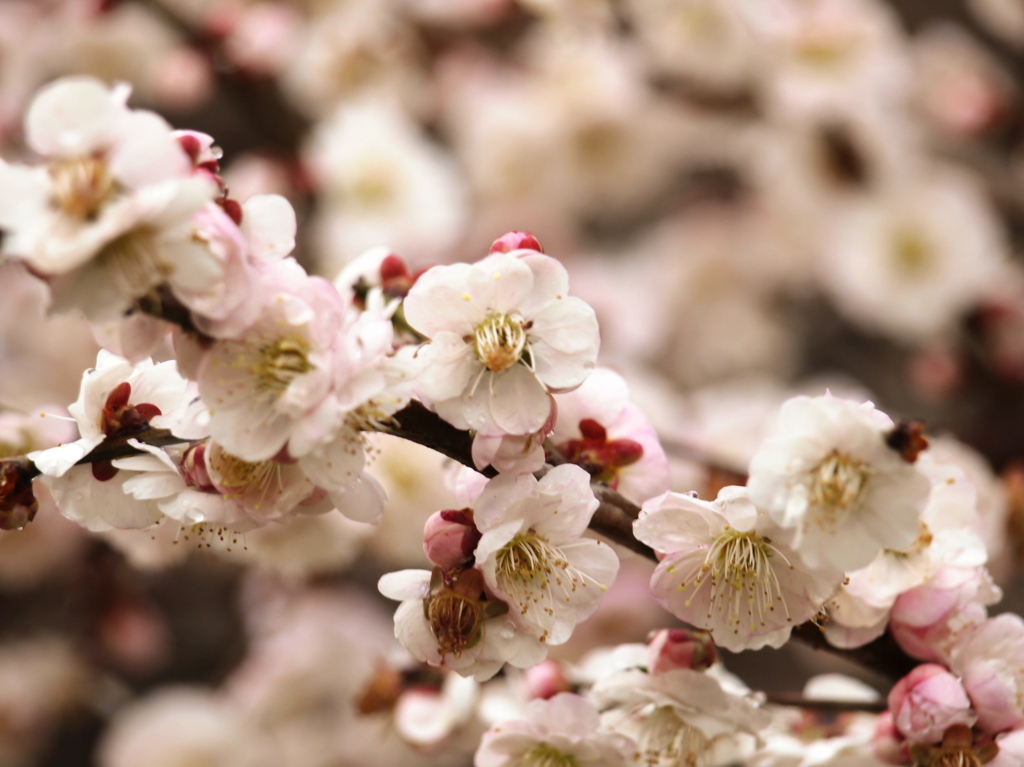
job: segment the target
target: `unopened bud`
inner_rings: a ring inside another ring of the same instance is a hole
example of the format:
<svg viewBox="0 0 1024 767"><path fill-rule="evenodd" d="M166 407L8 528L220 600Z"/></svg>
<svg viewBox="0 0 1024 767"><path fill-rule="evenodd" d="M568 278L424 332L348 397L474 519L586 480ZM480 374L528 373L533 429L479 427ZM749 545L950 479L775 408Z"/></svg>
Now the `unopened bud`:
<svg viewBox="0 0 1024 767"><path fill-rule="evenodd" d="M892 688L888 697L888 704L896 728L912 742L927 744L938 743L948 728L954 725L964 725L969 729L975 720L970 701L959 679L942 666L935 664L923 664L915 668Z"/></svg>
<svg viewBox="0 0 1024 767"><path fill-rule="evenodd" d="M543 249L539 242L533 234L526 232L521 232L513 231L506 234L494 241L490 248L489 253L507 253L515 250L524 249L532 250L543 253Z"/></svg>
<svg viewBox="0 0 1024 767"><path fill-rule="evenodd" d="M566 677L561 665L557 661L549 659L540 664L530 668L525 673L526 691L528 699L548 699L560 693L572 691L573 687Z"/></svg>
<svg viewBox="0 0 1024 767"><path fill-rule="evenodd" d="M466 565L472 560L474 551L481 536L474 523L472 509L466 508L459 510L441 510L430 516L425 524L423 549L428 559L434 564L445 570L452 570Z"/></svg>
<svg viewBox="0 0 1024 767"><path fill-rule="evenodd" d="M656 674L678 669L705 670L717 661L717 651L710 633L702 631L682 629L664 629L652 633L648 638L648 666L650 673Z"/></svg>

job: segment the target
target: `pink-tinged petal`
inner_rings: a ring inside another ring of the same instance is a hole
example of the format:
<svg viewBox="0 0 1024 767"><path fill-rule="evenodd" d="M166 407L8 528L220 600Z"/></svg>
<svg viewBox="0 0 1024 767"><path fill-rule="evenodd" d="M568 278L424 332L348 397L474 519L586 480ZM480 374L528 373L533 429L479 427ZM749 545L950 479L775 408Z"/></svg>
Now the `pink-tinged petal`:
<svg viewBox="0 0 1024 767"><path fill-rule="evenodd" d="M242 231L249 246L250 254L257 259L276 260L285 257L293 251L295 246L296 220L295 211L287 199L279 195L269 194L265 195L255 195L247 199L243 205Z"/></svg>
<svg viewBox="0 0 1024 767"><path fill-rule="evenodd" d="M302 457L300 463L307 476L318 486L328 490L336 489L341 490L354 482L361 476L365 461L365 455L357 436L344 431L336 439Z"/></svg>
<svg viewBox="0 0 1024 767"><path fill-rule="evenodd" d="M356 522L371 524L377 524L383 515L386 493L382 485L369 473L363 472L361 476L341 490L330 492L329 497L339 511L346 517Z"/></svg>
<svg viewBox="0 0 1024 767"><path fill-rule="evenodd" d="M406 569L402 571L387 573L378 580L378 590L383 596L397 601L422 600L428 595L430 589L431 573L427 570Z"/></svg>
<svg viewBox="0 0 1024 767"><path fill-rule="evenodd" d="M536 491L539 484L537 479L531 475L500 475L487 483L476 500L474 518L477 528L485 533L503 522L509 509L533 495Z"/></svg>
<svg viewBox="0 0 1024 767"><path fill-rule="evenodd" d="M107 148L117 137L120 130L119 122L127 117L128 110L101 81L90 77L67 77L49 84L38 92L29 109L25 119L25 140L31 148L42 155L64 157L87 154Z"/></svg>
<svg viewBox="0 0 1024 767"><path fill-rule="evenodd" d="M536 531L555 543L578 538L582 536L599 504L591 486L589 474L579 466L567 464L552 468L540 481L538 490L541 494L555 498L555 511L542 517L532 526Z"/></svg>
<svg viewBox="0 0 1024 767"><path fill-rule="evenodd" d="M211 423L211 437L224 446L227 451L244 460L252 462L272 459L286 444L289 436L288 429L292 422L288 417L266 410L249 410L241 408L229 408L217 412Z"/></svg>
<svg viewBox="0 0 1024 767"><path fill-rule="evenodd" d="M643 505L639 517L633 524L634 534L638 539L660 552L671 555L682 550L688 550L706 543L724 529L724 518L712 508L710 503L685 495L669 492L650 499Z"/></svg>
<svg viewBox="0 0 1024 767"><path fill-rule="evenodd" d="M429 338L433 338L442 331L451 331L460 336L472 334L475 328L486 316L486 307L474 302L466 287L468 276L472 267L467 264L455 264L450 266L435 266L420 276L404 301L403 305L405 318L411 327Z"/></svg>
<svg viewBox="0 0 1024 767"><path fill-rule="evenodd" d="M595 366L597 354L596 347L570 355L564 354L550 348L541 340L530 345L533 355L535 372L544 385L553 393L563 393L572 391L586 380Z"/></svg>
<svg viewBox="0 0 1024 767"><path fill-rule="evenodd" d="M567 296L569 287L568 273L563 265L554 258L529 250L520 250L512 253L530 268L533 274L533 287L528 297L519 304L518 309L526 319L530 319L546 306Z"/></svg>
<svg viewBox="0 0 1024 767"><path fill-rule="evenodd" d="M111 153L109 159L109 170L124 185L130 189L134 189L174 179L186 179L191 171L191 161L175 137L170 127L164 119L154 113L145 111L132 111L122 122L123 137Z"/></svg>
<svg viewBox="0 0 1024 767"><path fill-rule="evenodd" d="M46 169L19 165L7 164L0 160L0 228L5 230L4 252L15 256L28 256L21 246L21 239L18 234L27 221L38 215L38 211L46 208L51 192L51 181Z"/></svg>
<svg viewBox="0 0 1024 767"><path fill-rule="evenodd" d="M123 484L129 476L127 472L120 472L108 481L100 482L94 479L90 466L77 466L60 478L53 478L45 480L62 514L91 531L98 532L113 529L145 529L164 517L155 504L134 499L123 492Z"/></svg>
<svg viewBox="0 0 1024 767"><path fill-rule="evenodd" d="M518 310L520 305L531 293L533 286L533 274L528 265L508 254L496 253L473 265L467 279L467 291L470 295L474 304L485 308L488 313L506 314Z"/></svg>
<svg viewBox="0 0 1024 767"><path fill-rule="evenodd" d="M545 307L532 318L533 324L530 332L531 342L534 337L543 339L547 346L556 351L569 355L591 350L596 358L599 341L599 331L595 311L585 302L577 297L568 296Z"/></svg>
<svg viewBox="0 0 1024 767"><path fill-rule="evenodd" d="M417 387L428 400L439 401L460 397L474 376L483 369L476 361L472 348L456 333L444 331L438 333L430 344L420 350L419 354L423 359L424 365L417 380Z"/></svg>
<svg viewBox="0 0 1024 767"><path fill-rule="evenodd" d="M478 390L476 397L490 397L490 408L495 424L503 433L524 435L534 433L543 427L551 413L551 402L546 390L531 370L521 365L516 365L503 373L493 377L493 385L490 392Z"/></svg>
<svg viewBox="0 0 1024 767"><path fill-rule="evenodd" d="M524 437L507 435L501 436L490 436L479 433L474 436L472 447L472 455L476 468L482 469L490 465L502 474L532 474L537 471L544 465L546 458L542 442L535 434Z"/></svg>

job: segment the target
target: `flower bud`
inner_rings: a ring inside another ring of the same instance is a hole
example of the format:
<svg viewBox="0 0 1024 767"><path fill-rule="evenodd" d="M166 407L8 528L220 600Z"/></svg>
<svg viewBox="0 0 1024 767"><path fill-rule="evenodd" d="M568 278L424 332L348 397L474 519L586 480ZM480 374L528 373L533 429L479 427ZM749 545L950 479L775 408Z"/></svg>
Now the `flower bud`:
<svg viewBox="0 0 1024 767"><path fill-rule="evenodd" d="M19 530L32 521L38 508L38 502L34 495L32 479L32 464L24 460L7 460L0 463L0 530Z"/></svg>
<svg viewBox="0 0 1024 767"><path fill-rule="evenodd" d="M573 687L567 678L561 666L557 661L549 659L525 671L526 692L529 699L548 699L560 693L572 691Z"/></svg>
<svg viewBox="0 0 1024 767"><path fill-rule="evenodd" d="M942 666L935 664L925 664L917 667L895 685L888 695L888 704L896 728L912 742L928 744L940 742L946 729L956 724L972 725L976 719L970 708L971 703L959 679Z"/></svg>
<svg viewBox="0 0 1024 767"><path fill-rule="evenodd" d="M710 633L702 631L682 629L663 629L651 633L648 638L648 666L650 673L657 674L677 669L705 670L717 661L717 651Z"/></svg>
<svg viewBox="0 0 1024 767"><path fill-rule="evenodd" d="M494 253L498 252L507 253L515 250L524 249L528 249L543 253L543 249L538 240L531 233L525 232L517 232L513 231L506 234L494 241L488 253Z"/></svg>
<svg viewBox="0 0 1024 767"><path fill-rule="evenodd" d="M455 569L470 562L481 535L474 525L472 509L466 508L459 510L442 510L434 513L425 523L423 549L428 559L434 564L446 570Z"/></svg>

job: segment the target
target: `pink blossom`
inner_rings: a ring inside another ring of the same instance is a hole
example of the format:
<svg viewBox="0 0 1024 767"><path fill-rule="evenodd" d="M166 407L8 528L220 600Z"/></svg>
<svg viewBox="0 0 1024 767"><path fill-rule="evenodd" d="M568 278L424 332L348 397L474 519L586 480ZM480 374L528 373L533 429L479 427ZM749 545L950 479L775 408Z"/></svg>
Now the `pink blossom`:
<svg viewBox="0 0 1024 767"><path fill-rule="evenodd" d="M892 713L895 727L912 742L930 744L940 742L946 729L955 724L973 725L976 718L971 710L971 702L959 679L943 667L936 664L926 664L917 667L893 687L888 698L889 709Z"/></svg>
<svg viewBox="0 0 1024 767"><path fill-rule="evenodd" d="M989 619L980 625L955 647L951 667L962 675L963 684L973 703L978 716L978 726L988 733L995 733L1024 725L1024 619L1015 614L1005 613Z"/></svg>
<svg viewBox="0 0 1024 767"><path fill-rule="evenodd" d="M684 668L700 671L712 666L719 659L710 633L685 629L662 629L652 634L648 639L648 669L650 673L656 674L675 669Z"/></svg>
<svg viewBox="0 0 1024 767"><path fill-rule="evenodd" d="M958 637L967 634L986 619L986 606L999 601L1002 593L983 568L967 568L943 567L927 582L900 595L893 605L890 617L890 629L895 639L906 652L921 660L948 663Z"/></svg>

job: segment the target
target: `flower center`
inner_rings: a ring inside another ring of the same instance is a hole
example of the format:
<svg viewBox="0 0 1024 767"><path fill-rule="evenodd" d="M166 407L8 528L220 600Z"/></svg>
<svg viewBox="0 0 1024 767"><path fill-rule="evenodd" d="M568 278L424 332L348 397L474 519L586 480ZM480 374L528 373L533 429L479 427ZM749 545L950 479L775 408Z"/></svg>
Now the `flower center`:
<svg viewBox="0 0 1024 767"><path fill-rule="evenodd" d="M527 346L527 333L522 323L505 314L491 314L476 328L473 339L474 349L478 358L489 371L502 372L520 360Z"/></svg>
<svg viewBox="0 0 1024 767"><path fill-rule="evenodd" d="M480 637L483 618L483 609L480 603L451 590L444 590L425 603L426 617L433 635L438 643L438 653L443 656L450 654L457 658L462 652L476 644Z"/></svg>
<svg viewBox="0 0 1024 767"><path fill-rule="evenodd" d="M708 619L716 611L725 614L727 626L739 631L741 613L746 612L752 630L765 625L765 617L775 610L775 599L780 602L788 620L789 612L771 560L774 553L792 567L781 553L766 539L751 532L739 532L727 526L709 548L703 563L678 586L680 593L690 586L694 588L684 605L691 606L694 598L706 582L710 589Z"/></svg>
<svg viewBox="0 0 1024 767"><path fill-rule="evenodd" d="M87 156L57 162L50 165L49 170L52 181L52 201L59 209L70 216L84 220L95 219L103 205L113 197L117 191L115 182L102 158L94 156Z"/></svg>
<svg viewBox="0 0 1024 767"><path fill-rule="evenodd" d="M644 720L637 740L641 758L652 766L661 763L690 767L695 767L702 763L702 755L708 750L710 743L704 734L681 719L671 706L659 706Z"/></svg>
<svg viewBox="0 0 1024 767"><path fill-rule="evenodd" d="M833 451L811 472L810 501L830 512L853 510L859 503L867 486L869 473L864 463L837 451Z"/></svg>
<svg viewBox="0 0 1024 767"><path fill-rule="evenodd" d="M517 607L522 615L526 615L534 605L548 615L553 616L560 603L572 601L572 595L579 588L586 588L592 583L603 591L607 588L569 563L562 550L548 543L546 539L532 531L516 536L496 554L496 574L499 587ZM543 642L547 640L546 632L539 639Z"/></svg>
<svg viewBox="0 0 1024 767"><path fill-rule="evenodd" d="M210 442L208 446L207 459L212 481L227 500L234 500L254 510L259 510L270 494L276 492L279 496L283 491L284 481L281 475L282 465L272 460L255 462L245 461L227 452L218 443ZM254 495L256 500L252 502Z"/></svg>
<svg viewBox="0 0 1024 767"><path fill-rule="evenodd" d="M313 367L308 358L308 345L301 340L279 339L260 346L258 361L253 370L258 379L260 388L276 393L280 393L287 389L294 379L310 371Z"/></svg>
<svg viewBox="0 0 1024 767"><path fill-rule="evenodd" d="M513 767L578 767L578 763L575 758L546 744L539 744L529 751L525 753L515 762Z"/></svg>
<svg viewBox="0 0 1024 767"><path fill-rule="evenodd" d="M897 233L894 237L892 253L898 272L909 277L918 276L925 272L931 261L931 249L927 240L920 233L913 230L905 230Z"/></svg>

